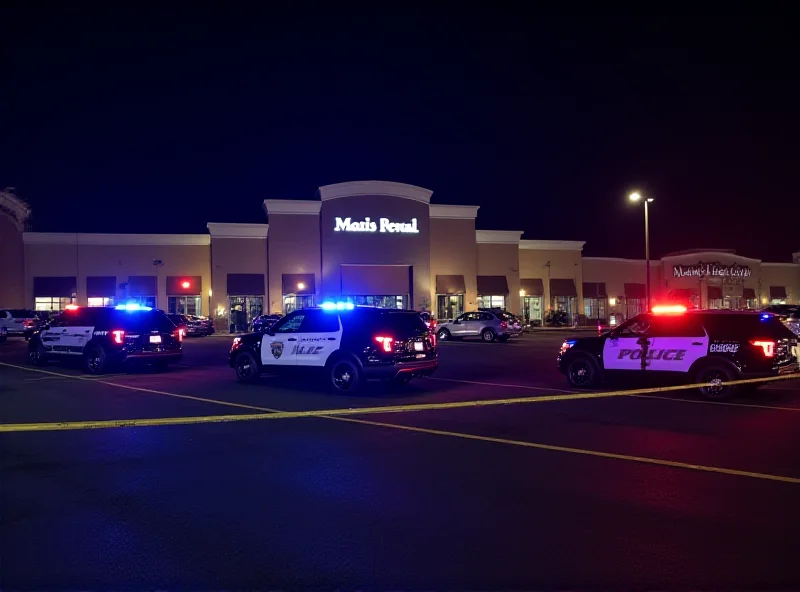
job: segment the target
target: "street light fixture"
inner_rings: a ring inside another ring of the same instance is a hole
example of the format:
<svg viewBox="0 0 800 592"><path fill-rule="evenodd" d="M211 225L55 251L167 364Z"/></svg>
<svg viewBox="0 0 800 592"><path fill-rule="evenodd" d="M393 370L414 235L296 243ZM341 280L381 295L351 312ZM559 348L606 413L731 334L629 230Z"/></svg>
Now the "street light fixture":
<svg viewBox="0 0 800 592"><path fill-rule="evenodd" d="M648 205L654 201L654 198L650 197L643 199L641 194L638 192L634 192L629 195L630 201L637 203L643 200L644 206L645 232L645 253L646 275L646 304L645 309L648 313L650 309L651 286L650 279L650 258L649 235L649 212Z"/></svg>

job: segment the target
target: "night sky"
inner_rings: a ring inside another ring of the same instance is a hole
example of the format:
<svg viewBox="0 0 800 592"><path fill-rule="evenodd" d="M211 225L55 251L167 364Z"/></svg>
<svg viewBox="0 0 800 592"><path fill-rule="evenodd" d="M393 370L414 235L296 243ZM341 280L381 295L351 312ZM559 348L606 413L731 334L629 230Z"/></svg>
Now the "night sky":
<svg viewBox="0 0 800 592"><path fill-rule="evenodd" d="M132 232L206 232L206 222L265 222L261 204L264 198L312 198L320 184L380 178L432 188L434 203L480 205L478 228L524 230L526 239L585 239L587 256L643 257L643 212L627 203L627 193L634 188L655 196L651 220L653 256L690 248L733 248L744 255L785 262L799 249L797 181L800 93L796 20L787 13L699 16L582 14L486 13L458 7L436 15L429 6L392 14L317 12L308 4L301 15L275 12L225 13L195 8L179 14L105 13L38 7L39 15L2 11L2 63L0 186L13 186L32 206L34 231Z"/></svg>

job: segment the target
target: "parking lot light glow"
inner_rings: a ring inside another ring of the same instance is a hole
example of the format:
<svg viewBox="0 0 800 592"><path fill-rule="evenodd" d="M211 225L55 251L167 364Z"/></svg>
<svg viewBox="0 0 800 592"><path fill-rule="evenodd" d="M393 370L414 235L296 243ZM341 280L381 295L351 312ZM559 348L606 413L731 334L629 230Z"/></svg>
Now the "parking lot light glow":
<svg viewBox="0 0 800 592"><path fill-rule="evenodd" d="M634 192L629 195L629 199L634 202L638 202L641 198L641 194L637 192Z"/></svg>

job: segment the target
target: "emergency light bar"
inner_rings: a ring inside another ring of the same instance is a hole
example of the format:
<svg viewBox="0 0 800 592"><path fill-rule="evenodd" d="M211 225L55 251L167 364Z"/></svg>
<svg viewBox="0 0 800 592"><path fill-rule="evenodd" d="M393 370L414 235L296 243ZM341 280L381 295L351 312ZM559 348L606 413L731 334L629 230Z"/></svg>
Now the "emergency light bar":
<svg viewBox="0 0 800 592"><path fill-rule="evenodd" d="M147 311L151 311L152 307L142 306L137 303L125 303L127 304L122 304L115 306L116 310L135 311L140 311L138 310Z"/></svg>
<svg viewBox="0 0 800 592"><path fill-rule="evenodd" d="M652 314L681 314L687 312L687 307L683 305L661 305L652 307Z"/></svg>
<svg viewBox="0 0 800 592"><path fill-rule="evenodd" d="M339 310L354 310L354 304L350 302L325 302L321 304L321 308L326 311Z"/></svg>

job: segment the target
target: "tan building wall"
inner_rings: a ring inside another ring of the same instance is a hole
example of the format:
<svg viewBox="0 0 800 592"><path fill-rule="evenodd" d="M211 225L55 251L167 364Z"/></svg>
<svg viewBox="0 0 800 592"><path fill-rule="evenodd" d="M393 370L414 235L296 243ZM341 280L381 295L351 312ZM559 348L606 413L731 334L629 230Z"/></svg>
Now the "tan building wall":
<svg viewBox="0 0 800 592"><path fill-rule="evenodd" d="M800 304L800 265L796 264L782 263L762 263L761 268L761 287L760 296L762 304L768 304L770 295L770 286L781 286L785 287L787 295L786 304Z"/></svg>
<svg viewBox="0 0 800 592"><path fill-rule="evenodd" d="M264 285L267 290L268 254L267 239L239 238L212 238L211 247L212 281L212 308L209 312L215 316L217 311L225 311L222 317L226 320L229 307L229 302L227 290L227 274L260 274L265 277ZM267 294L253 294L253 296L262 296L266 298Z"/></svg>
<svg viewBox="0 0 800 592"><path fill-rule="evenodd" d="M60 244L29 243L25 245L26 268L26 301L32 304L34 300L33 289L33 278L39 276L77 276L77 305L87 305L86 276L116 276L116 298L119 303L127 297L127 292L119 285L127 282L130 275L157 276L157 307L166 310L168 302L166 280L167 276L201 276L201 284L197 292L201 297L202 313L207 315L209 307L208 291L211 286L210 253L208 236L202 235L111 235L110 244L104 244L103 235L85 235L65 234L61 236L40 234L29 240L44 236L53 242L61 240ZM188 242L205 242L206 244L183 245L171 244L140 244L134 245L118 244L126 241L163 242L177 236L174 240ZM159 259L163 265L153 265Z"/></svg>
<svg viewBox="0 0 800 592"><path fill-rule="evenodd" d="M320 289L321 278L320 261L321 248L320 243L320 220L318 214L288 214L268 213L270 226L268 241L268 285L269 297L264 309L272 313L281 313L283 309L283 297L282 274L310 273L315 275L316 298L318 302L321 296Z"/></svg>
<svg viewBox="0 0 800 592"><path fill-rule="evenodd" d="M646 284L645 260L593 257L582 259L583 282L605 282L608 299L608 315L617 314L625 315L624 300L626 283ZM661 298L661 263L656 261L651 263L651 298L655 301Z"/></svg>
<svg viewBox="0 0 800 592"><path fill-rule="evenodd" d="M15 308L21 308L27 305L25 298L25 253L23 241L23 230L30 213L28 206L10 191L4 190L0 192L0 263L2 263L2 281L0 281L0 307Z"/></svg>
<svg viewBox="0 0 800 592"><path fill-rule="evenodd" d="M551 299L549 279L572 279L575 283L577 295L577 313L581 314L583 310L582 303L582 281L594 281L585 279L580 250L538 250L521 248L519 252L519 277L527 279L542 279L544 287L544 297L543 310L548 310L551 306Z"/></svg>
<svg viewBox="0 0 800 592"><path fill-rule="evenodd" d="M475 219L460 219L430 218L430 244L431 266L430 278L431 294L431 310L436 310L436 275L463 275L465 283L464 310L473 310L477 305L477 248L475 238Z"/></svg>
<svg viewBox="0 0 800 592"><path fill-rule="evenodd" d="M355 195L322 201L320 220L323 245L322 256L322 297L334 297L340 295L341 285L341 270L343 265L393 265L413 267L413 302L409 302L409 307L419 310L431 307L430 236L429 205L420 201L389 195ZM343 232L334 230L336 217L360 222L368 217L377 224L380 218L387 218L393 222L410 223L413 218L417 220L418 233Z"/></svg>
<svg viewBox="0 0 800 592"><path fill-rule="evenodd" d="M518 244L477 243L477 275L487 276L500 275L506 276L509 290L507 307L508 311L514 314L521 314L521 305L519 293L520 289L520 275L519 248Z"/></svg>

